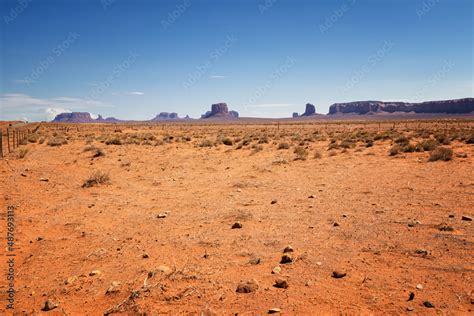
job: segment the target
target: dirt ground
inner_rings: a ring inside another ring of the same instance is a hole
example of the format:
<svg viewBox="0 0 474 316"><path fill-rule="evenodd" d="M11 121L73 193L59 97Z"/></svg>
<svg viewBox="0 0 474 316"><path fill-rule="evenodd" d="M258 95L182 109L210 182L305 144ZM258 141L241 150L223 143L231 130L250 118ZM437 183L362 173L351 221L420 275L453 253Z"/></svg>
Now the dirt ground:
<svg viewBox="0 0 474 316"><path fill-rule="evenodd" d="M471 220L474 216L474 146L459 136L474 133L474 123L453 124L433 123L392 126L392 123L361 125L346 122L342 124L272 125L154 126L64 125L42 124L31 141L0 160L1 250L6 253L6 214L8 206L15 206L15 314L34 314L101 315L105 313L148 314L262 315L277 307L282 315L346 314L437 314L460 315L472 314L474 305L474 229ZM403 152L390 156L389 151L403 134L412 144L433 138L439 133L453 136L446 144L453 150L452 160L429 162L430 152ZM2 263L0 313L7 313L7 267ZM235 292L241 282L250 282L249 293ZM67 139L61 146L47 145L54 138ZM286 280L288 288L274 286L277 279ZM52 311L42 311L47 300L51 300ZM289 255L290 263L280 263L283 255ZM347 274L341 278L332 277L335 271ZM28 149L22 159L18 151ZM290 245L294 252L282 253ZM98 179L96 172L103 172L104 178ZM239 221L242 228L231 229ZM328 151L332 142L339 145Z"/></svg>

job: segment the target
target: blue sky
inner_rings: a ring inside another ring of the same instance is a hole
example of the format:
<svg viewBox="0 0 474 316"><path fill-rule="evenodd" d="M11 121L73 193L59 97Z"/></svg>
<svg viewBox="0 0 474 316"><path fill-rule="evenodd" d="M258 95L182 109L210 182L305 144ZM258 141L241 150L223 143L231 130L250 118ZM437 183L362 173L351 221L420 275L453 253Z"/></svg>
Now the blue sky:
<svg viewBox="0 0 474 316"><path fill-rule="evenodd" d="M352 0L335 1L285 0L149 0L0 0L0 119L46 120L63 111L83 111L126 119L149 119L163 111L175 111L181 116L198 117L217 102L227 102L230 108L239 111L242 116L273 117L288 117L293 112L302 112L307 102L315 104L318 112L325 114L332 103L358 100L415 101L473 97L473 0Z"/></svg>

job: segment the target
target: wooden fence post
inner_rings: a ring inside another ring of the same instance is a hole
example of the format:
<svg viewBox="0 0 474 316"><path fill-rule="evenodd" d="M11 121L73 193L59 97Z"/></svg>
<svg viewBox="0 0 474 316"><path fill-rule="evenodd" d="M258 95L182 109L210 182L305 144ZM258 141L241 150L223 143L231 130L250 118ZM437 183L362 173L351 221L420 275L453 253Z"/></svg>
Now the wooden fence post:
<svg viewBox="0 0 474 316"><path fill-rule="evenodd" d="M1 128L0 131L0 158L3 158L3 132Z"/></svg>
<svg viewBox="0 0 474 316"><path fill-rule="evenodd" d="M12 152L11 151L10 144L10 130L11 129L7 128L7 139L8 149L8 153Z"/></svg>

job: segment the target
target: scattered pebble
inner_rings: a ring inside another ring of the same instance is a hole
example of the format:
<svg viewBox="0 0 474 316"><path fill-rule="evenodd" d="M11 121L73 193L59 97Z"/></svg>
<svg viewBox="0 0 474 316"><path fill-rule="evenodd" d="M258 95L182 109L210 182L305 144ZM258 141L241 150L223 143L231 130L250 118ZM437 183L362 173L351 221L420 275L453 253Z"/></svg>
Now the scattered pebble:
<svg viewBox="0 0 474 316"><path fill-rule="evenodd" d="M415 309L412 307L407 307L406 311L407 310L408 311L412 311Z"/></svg>
<svg viewBox="0 0 474 316"><path fill-rule="evenodd" d="M283 251L283 253L295 252L294 251L294 250L292 246L290 245L289 245L285 247Z"/></svg>
<svg viewBox="0 0 474 316"><path fill-rule="evenodd" d="M456 216L453 214L449 214L449 218L454 218Z"/></svg>
<svg viewBox="0 0 474 316"><path fill-rule="evenodd" d="M416 254L420 254L421 255L426 256L428 255L428 251L424 249L416 249L415 252Z"/></svg>
<svg viewBox="0 0 474 316"><path fill-rule="evenodd" d="M279 308L273 307L275 308L272 308L268 310L268 314L280 313L281 311L281 309Z"/></svg>
<svg viewBox="0 0 474 316"><path fill-rule="evenodd" d="M412 301L414 299L415 295L413 292L410 292L409 295L409 297L407 301Z"/></svg>
<svg viewBox="0 0 474 316"><path fill-rule="evenodd" d="M68 277L65 281L65 284L68 285L73 283L78 279L77 276L72 276Z"/></svg>
<svg viewBox="0 0 474 316"><path fill-rule="evenodd" d="M322 262L318 262L320 261L316 262L316 265L321 266L322 266Z"/></svg>
<svg viewBox="0 0 474 316"><path fill-rule="evenodd" d="M445 224L441 224L436 227L441 231L450 231L448 232L454 231L454 228L451 226Z"/></svg>
<svg viewBox="0 0 474 316"><path fill-rule="evenodd" d="M90 272L89 275L90 276L96 276L101 274L101 271L97 270L94 270Z"/></svg>
<svg viewBox="0 0 474 316"><path fill-rule="evenodd" d="M241 222L235 222L232 226L231 228L234 229L238 229L242 228L242 226Z"/></svg>
<svg viewBox="0 0 474 316"><path fill-rule="evenodd" d="M434 308L434 305L429 301L424 301L423 305L428 308Z"/></svg>
<svg viewBox="0 0 474 316"><path fill-rule="evenodd" d="M311 195L307 198L314 199L315 197L315 195Z"/></svg>
<svg viewBox="0 0 474 316"><path fill-rule="evenodd" d="M49 311L54 309L58 307L58 304L54 302L50 299L48 299L45 303L42 309L42 311Z"/></svg>
<svg viewBox="0 0 474 316"><path fill-rule="evenodd" d="M347 273L339 271L333 271L332 273L332 277L335 278L342 278L346 276L347 274Z"/></svg>
<svg viewBox="0 0 474 316"><path fill-rule="evenodd" d="M253 257L255 258L251 258L249 261L249 263L253 265L257 265L260 264L261 260L259 257Z"/></svg>
<svg viewBox="0 0 474 316"><path fill-rule="evenodd" d="M280 263L283 264L292 263L294 260L292 256L287 254L286 254L282 256Z"/></svg>
<svg viewBox="0 0 474 316"><path fill-rule="evenodd" d="M276 204L277 202L276 198L275 200L274 198L271 202L271 204Z"/></svg>
<svg viewBox="0 0 474 316"><path fill-rule="evenodd" d="M165 213L161 213L157 215L157 218L162 219L162 218L166 218L167 216L167 214Z"/></svg>
<svg viewBox="0 0 474 316"><path fill-rule="evenodd" d="M342 214L343 219L344 218L347 218L349 216L346 214Z"/></svg>
<svg viewBox="0 0 474 316"><path fill-rule="evenodd" d="M35 239L38 241L40 241L44 239L44 238L40 236Z"/></svg>
<svg viewBox="0 0 474 316"><path fill-rule="evenodd" d="M149 258L149 255L146 253L145 252L142 256L142 258L147 259L145 258Z"/></svg>
<svg viewBox="0 0 474 316"><path fill-rule="evenodd" d="M423 285L421 284L417 284L416 288L419 290L422 290L423 289Z"/></svg>
<svg viewBox="0 0 474 316"><path fill-rule="evenodd" d="M335 223L334 221L333 226L336 227L340 226L340 224L336 222Z"/></svg>
<svg viewBox="0 0 474 316"><path fill-rule="evenodd" d="M257 291L259 287L257 280L253 279L252 280L239 283L236 290L237 293L251 293Z"/></svg>
<svg viewBox="0 0 474 316"><path fill-rule="evenodd" d="M280 274L282 270L281 267L277 266L272 269L272 274Z"/></svg>
<svg viewBox="0 0 474 316"><path fill-rule="evenodd" d="M120 282L114 281L113 281L107 290L106 293L107 294L115 293L120 291Z"/></svg>
<svg viewBox="0 0 474 316"><path fill-rule="evenodd" d="M462 216L462 218L460 218L464 221L472 221L472 218L467 216Z"/></svg>
<svg viewBox="0 0 474 316"><path fill-rule="evenodd" d="M287 281L283 279L279 279L275 280L274 288L275 287L280 288L287 289L288 287L289 286Z"/></svg>
<svg viewBox="0 0 474 316"><path fill-rule="evenodd" d="M237 192L242 192L242 190L241 189L237 189Z"/></svg>
<svg viewBox="0 0 474 316"><path fill-rule="evenodd" d="M50 180L47 178L40 178L39 181L47 182Z"/></svg>

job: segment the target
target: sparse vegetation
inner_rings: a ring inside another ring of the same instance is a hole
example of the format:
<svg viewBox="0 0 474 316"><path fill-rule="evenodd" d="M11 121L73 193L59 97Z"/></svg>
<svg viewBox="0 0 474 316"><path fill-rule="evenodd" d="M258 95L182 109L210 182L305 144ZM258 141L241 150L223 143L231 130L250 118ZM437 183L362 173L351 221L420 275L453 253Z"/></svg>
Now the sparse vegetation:
<svg viewBox="0 0 474 316"><path fill-rule="evenodd" d="M452 149L448 147L445 147L439 146L430 153L429 161L437 161L439 160L444 161L448 161L452 159L453 153Z"/></svg>
<svg viewBox="0 0 474 316"><path fill-rule="evenodd" d="M63 137L59 136L55 136L55 137L49 139L47 144L50 146L55 147L63 146L61 145L67 144L67 139Z"/></svg>
<svg viewBox="0 0 474 316"><path fill-rule="evenodd" d="M116 138L107 139L105 142L106 145L122 145L123 143L121 139L114 137Z"/></svg>
<svg viewBox="0 0 474 316"><path fill-rule="evenodd" d="M107 184L110 183L110 178L107 172L98 171L93 174L87 179L85 181L82 186L83 188L87 188L103 184Z"/></svg>
<svg viewBox="0 0 474 316"><path fill-rule="evenodd" d="M294 152L296 155L295 160L306 160L308 153L306 149L302 146L299 146L295 148Z"/></svg>
<svg viewBox="0 0 474 316"><path fill-rule="evenodd" d="M287 143L280 143L278 146L278 150L287 149L291 148L289 147L291 146Z"/></svg>
<svg viewBox="0 0 474 316"><path fill-rule="evenodd" d="M27 148L20 148L17 153L17 157L18 159L22 159L25 158L28 153L29 153L29 149Z"/></svg>

